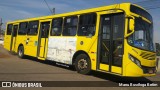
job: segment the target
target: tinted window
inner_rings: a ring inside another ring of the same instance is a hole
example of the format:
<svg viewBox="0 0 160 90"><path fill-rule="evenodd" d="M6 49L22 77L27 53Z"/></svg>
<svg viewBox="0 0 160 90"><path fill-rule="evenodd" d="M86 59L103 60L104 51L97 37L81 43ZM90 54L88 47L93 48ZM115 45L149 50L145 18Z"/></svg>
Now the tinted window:
<svg viewBox="0 0 160 90"><path fill-rule="evenodd" d="M78 17L77 16L74 16L70 17L66 17L64 21L64 25L63 34L65 36L75 36L77 31Z"/></svg>
<svg viewBox="0 0 160 90"><path fill-rule="evenodd" d="M124 21L123 17L124 18L123 14L118 14L114 16L113 21L114 22L113 27L113 40L117 40L122 39L124 34L123 33L124 29L123 31L124 24L123 20Z"/></svg>
<svg viewBox="0 0 160 90"><path fill-rule="evenodd" d="M112 33L113 37L113 43L112 48L113 46L112 51L113 49L113 55L114 59L112 61L112 65L116 66L120 66L121 67L122 66L122 62L123 50L123 45L124 31L124 22L125 18L124 20L124 14L123 13L119 14L115 14L112 19L114 20L112 20L113 22L112 26L113 25L112 29L113 27L113 35Z"/></svg>
<svg viewBox="0 0 160 90"><path fill-rule="evenodd" d="M140 15L150 20L151 22L152 20L152 18L150 14L146 11L136 6L132 5L131 4L130 11L132 12Z"/></svg>
<svg viewBox="0 0 160 90"><path fill-rule="evenodd" d="M50 26L50 22L45 22L41 24L41 38L48 38L49 30Z"/></svg>
<svg viewBox="0 0 160 90"><path fill-rule="evenodd" d="M52 21L52 25L51 36L60 36L62 31L62 25L63 19L61 18L56 18L58 19L53 19Z"/></svg>
<svg viewBox="0 0 160 90"><path fill-rule="evenodd" d="M12 24L8 24L7 29L7 35L11 35L13 25Z"/></svg>
<svg viewBox="0 0 160 90"><path fill-rule="evenodd" d="M13 36L17 36L18 25L14 25L13 28L12 36L13 34Z"/></svg>
<svg viewBox="0 0 160 90"><path fill-rule="evenodd" d="M20 23L20 24L18 32L18 35L26 35L28 28L28 23L27 22L24 22Z"/></svg>
<svg viewBox="0 0 160 90"><path fill-rule="evenodd" d="M31 21L30 23L29 21L28 34L29 35L37 35L38 31L38 26L39 22L37 21Z"/></svg>
<svg viewBox="0 0 160 90"><path fill-rule="evenodd" d="M92 36L95 34L95 30L96 26L95 28L96 24L96 16L97 18L96 13L91 13L89 14L85 14L80 16L79 22L78 33L79 36Z"/></svg>

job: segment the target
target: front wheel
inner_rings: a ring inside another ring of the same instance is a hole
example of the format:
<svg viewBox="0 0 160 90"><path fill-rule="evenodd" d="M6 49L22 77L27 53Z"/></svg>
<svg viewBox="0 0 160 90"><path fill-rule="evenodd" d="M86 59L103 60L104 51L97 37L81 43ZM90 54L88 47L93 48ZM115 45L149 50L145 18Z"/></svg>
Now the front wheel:
<svg viewBox="0 0 160 90"><path fill-rule="evenodd" d="M21 45L18 49L18 55L20 58L24 58L24 47L22 46Z"/></svg>
<svg viewBox="0 0 160 90"><path fill-rule="evenodd" d="M86 54L81 54L77 56L76 59L75 63L75 67L78 73L85 74L89 74L91 70L91 62L89 58Z"/></svg>

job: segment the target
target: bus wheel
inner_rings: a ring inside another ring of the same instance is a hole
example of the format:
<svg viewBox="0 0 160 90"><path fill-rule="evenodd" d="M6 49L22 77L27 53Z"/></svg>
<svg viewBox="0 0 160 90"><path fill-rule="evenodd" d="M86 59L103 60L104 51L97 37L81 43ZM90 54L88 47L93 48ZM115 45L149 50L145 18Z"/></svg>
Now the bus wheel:
<svg viewBox="0 0 160 90"><path fill-rule="evenodd" d="M91 70L91 63L89 57L85 54L81 54L77 56L76 59L75 63L75 67L78 73L85 74L89 74Z"/></svg>
<svg viewBox="0 0 160 90"><path fill-rule="evenodd" d="M18 55L20 58L24 58L24 47L22 46L21 45L18 49Z"/></svg>

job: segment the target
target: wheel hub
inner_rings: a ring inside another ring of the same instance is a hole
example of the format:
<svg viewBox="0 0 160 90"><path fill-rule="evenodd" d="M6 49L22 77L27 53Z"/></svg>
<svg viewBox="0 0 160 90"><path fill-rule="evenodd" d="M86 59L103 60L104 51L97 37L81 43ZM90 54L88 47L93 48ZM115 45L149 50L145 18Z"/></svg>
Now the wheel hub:
<svg viewBox="0 0 160 90"><path fill-rule="evenodd" d="M19 56L23 55L22 54L22 50L19 50Z"/></svg>
<svg viewBox="0 0 160 90"><path fill-rule="evenodd" d="M82 59L78 61L78 68L82 70L87 68L87 61L84 59Z"/></svg>

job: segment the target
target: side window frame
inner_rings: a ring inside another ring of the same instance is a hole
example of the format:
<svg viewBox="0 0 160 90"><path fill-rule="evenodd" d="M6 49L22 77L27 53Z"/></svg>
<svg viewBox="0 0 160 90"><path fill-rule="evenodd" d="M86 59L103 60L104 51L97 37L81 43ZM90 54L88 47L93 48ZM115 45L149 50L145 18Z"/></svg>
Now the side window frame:
<svg viewBox="0 0 160 90"><path fill-rule="evenodd" d="M27 22L21 22L19 25L18 35L26 35L28 31L28 27L29 23ZM24 29L24 26L23 29L21 25L25 23L26 24ZM26 31L22 33L20 31Z"/></svg>
<svg viewBox="0 0 160 90"><path fill-rule="evenodd" d="M38 20L34 21L29 21L28 26L27 36L28 35L37 35L38 34L39 22Z"/></svg>
<svg viewBox="0 0 160 90"><path fill-rule="evenodd" d="M17 36L17 34L19 27L18 26L20 25L16 24L18 25L13 25L12 35L13 37Z"/></svg>
<svg viewBox="0 0 160 90"><path fill-rule="evenodd" d="M65 36L76 36L77 32L78 22L78 16L76 15L72 16L65 17L64 22L62 35Z"/></svg>
<svg viewBox="0 0 160 90"><path fill-rule="evenodd" d="M61 17L57 18L53 18L52 23L50 34L50 36L61 36L62 32L63 20L63 18ZM54 24L54 20L58 20L56 23L59 25ZM56 31L54 31L55 28ZM59 22L59 20L60 20L60 21Z"/></svg>
<svg viewBox="0 0 160 90"><path fill-rule="evenodd" d="M12 34L13 24L8 24L7 26L6 35L11 35ZM11 28L8 27L12 26L11 27Z"/></svg>
<svg viewBox="0 0 160 90"><path fill-rule="evenodd" d="M88 14L83 14L79 16L79 21L78 30L78 34L77 32L78 36L94 36L96 32L96 28L97 18L97 14L95 13L86 13Z"/></svg>

